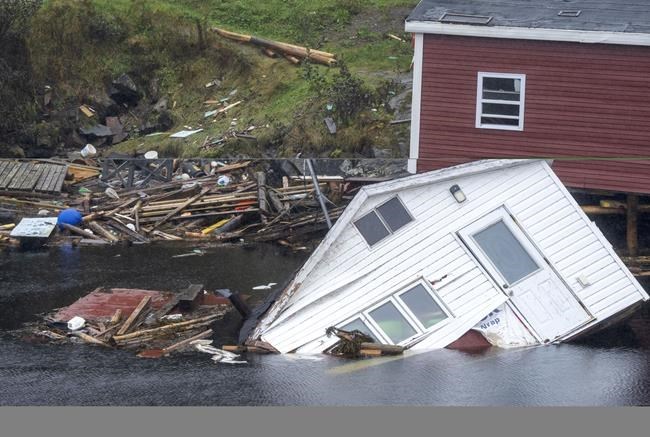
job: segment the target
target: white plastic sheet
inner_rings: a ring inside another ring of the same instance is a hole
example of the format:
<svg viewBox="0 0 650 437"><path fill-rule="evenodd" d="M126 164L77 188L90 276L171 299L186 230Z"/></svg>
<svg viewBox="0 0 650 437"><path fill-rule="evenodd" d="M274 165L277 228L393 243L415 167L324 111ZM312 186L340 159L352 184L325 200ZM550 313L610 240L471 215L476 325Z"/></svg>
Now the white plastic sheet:
<svg viewBox="0 0 650 437"><path fill-rule="evenodd" d="M482 333L485 338L494 346L505 348L520 347L538 344L538 342L523 324L515 313L507 304L503 304L494 310L478 323L473 329Z"/></svg>

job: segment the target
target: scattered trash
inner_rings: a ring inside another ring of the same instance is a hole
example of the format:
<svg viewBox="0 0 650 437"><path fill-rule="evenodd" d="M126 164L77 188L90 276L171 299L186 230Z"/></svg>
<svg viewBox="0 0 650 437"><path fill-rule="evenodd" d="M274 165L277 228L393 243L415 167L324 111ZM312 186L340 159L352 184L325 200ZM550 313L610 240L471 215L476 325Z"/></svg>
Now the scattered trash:
<svg viewBox="0 0 650 437"><path fill-rule="evenodd" d="M149 151L144 154L144 158L148 160L154 160L158 159L158 152L156 151Z"/></svg>
<svg viewBox="0 0 650 437"><path fill-rule="evenodd" d="M241 356L212 346L213 340L194 340L190 344L194 345L195 349L201 352L213 355L212 356L211 359L215 362L230 364L246 364L248 361L235 360Z"/></svg>
<svg viewBox="0 0 650 437"><path fill-rule="evenodd" d="M337 130L336 124L335 123L332 117L326 117L324 120L330 134L336 134Z"/></svg>
<svg viewBox="0 0 650 437"><path fill-rule="evenodd" d="M63 225L67 224L75 226L80 224L83 220L83 216L82 216L81 212L76 209L72 208L68 208L60 212L57 218L57 223L60 229L63 229Z"/></svg>
<svg viewBox="0 0 650 437"><path fill-rule="evenodd" d="M81 317L75 316L67 322L67 326L69 330L74 331L78 330L84 327L85 323L85 319Z"/></svg>
<svg viewBox="0 0 650 437"><path fill-rule="evenodd" d="M116 190L111 187L109 187L105 190L105 194L112 199L117 200L121 199L120 198L119 195L116 191Z"/></svg>
<svg viewBox="0 0 650 437"><path fill-rule="evenodd" d="M193 130L183 130L170 135L170 138L185 138L197 133L203 131L203 129L197 129Z"/></svg>
<svg viewBox="0 0 650 437"><path fill-rule="evenodd" d="M205 251L199 249L195 249L191 252L177 255L173 255L172 258L180 258L192 256L201 256L205 254Z"/></svg>
<svg viewBox="0 0 650 437"><path fill-rule="evenodd" d="M230 182L230 178L227 176L225 175L221 175L223 176L219 176L217 180L217 185L223 187L227 186Z"/></svg>
<svg viewBox="0 0 650 437"><path fill-rule="evenodd" d="M277 283L271 282L269 284L256 286L251 289L256 290L268 290L272 288L273 286L277 285Z"/></svg>
<svg viewBox="0 0 650 437"><path fill-rule="evenodd" d="M93 157L96 155L97 151L95 147L91 144L87 144L80 152L81 156L84 158L88 158Z"/></svg>

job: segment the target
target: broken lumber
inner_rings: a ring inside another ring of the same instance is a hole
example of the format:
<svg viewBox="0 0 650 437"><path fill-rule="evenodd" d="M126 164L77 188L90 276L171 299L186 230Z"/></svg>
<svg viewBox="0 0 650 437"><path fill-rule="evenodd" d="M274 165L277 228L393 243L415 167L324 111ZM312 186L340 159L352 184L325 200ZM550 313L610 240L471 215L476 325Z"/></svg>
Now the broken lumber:
<svg viewBox="0 0 650 437"><path fill-rule="evenodd" d="M197 327L206 323L211 323L220 316L219 313L187 321L169 324L161 327L137 331L128 334L113 336L113 341L120 342L127 341L138 337L153 334L157 334L176 330L174 329L185 328L181 330L187 330L187 328Z"/></svg>
<svg viewBox="0 0 650 437"><path fill-rule="evenodd" d="M162 349L164 356L187 345L192 341L202 339L211 335L213 332L212 328L207 330L201 333L173 344Z"/></svg>
<svg viewBox="0 0 650 437"><path fill-rule="evenodd" d="M101 345L101 346L110 348L111 346L89 335L82 332L75 332L72 334L82 339L84 342L94 344Z"/></svg>
<svg viewBox="0 0 650 437"><path fill-rule="evenodd" d="M117 242L120 240L119 239L98 223L94 221L92 221L87 223L88 227L98 234L99 234L103 236L108 240L112 242Z"/></svg>
<svg viewBox="0 0 650 437"><path fill-rule="evenodd" d="M72 232L87 238L91 239L104 241L103 239L99 237L92 233L86 231L82 229L67 223L61 223L62 226L66 229Z"/></svg>
<svg viewBox="0 0 650 437"><path fill-rule="evenodd" d="M155 223L152 228L153 231L158 227L177 214L185 208L198 200L211 190L208 188L203 188L200 193L190 198L174 209L163 218Z"/></svg>
<svg viewBox="0 0 650 437"><path fill-rule="evenodd" d="M403 353L405 349L403 346L383 344L379 343L362 342L360 345L362 351L365 350L370 350L379 351L385 355L398 355Z"/></svg>
<svg viewBox="0 0 650 437"><path fill-rule="evenodd" d="M286 43L264 39L249 35L241 34L214 27L212 30L221 36L232 40L254 44L271 50L277 52L282 52L285 56L291 56L295 58L307 58L318 63L323 64L328 66L332 66L336 64L335 54L322 51L309 49L308 48Z"/></svg>
<svg viewBox="0 0 650 437"><path fill-rule="evenodd" d="M120 336L126 334L140 314L145 310L151 299L151 296L145 296L134 310L129 317L118 331L116 336Z"/></svg>

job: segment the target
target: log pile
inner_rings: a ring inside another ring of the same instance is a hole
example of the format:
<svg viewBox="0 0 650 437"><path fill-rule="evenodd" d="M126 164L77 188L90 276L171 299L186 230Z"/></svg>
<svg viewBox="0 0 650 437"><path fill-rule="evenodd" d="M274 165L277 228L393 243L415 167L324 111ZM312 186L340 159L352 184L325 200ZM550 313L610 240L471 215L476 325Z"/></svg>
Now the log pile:
<svg viewBox="0 0 650 437"><path fill-rule="evenodd" d="M253 44L262 48L263 53L270 57L276 57L280 54L292 63L299 64L302 60L306 59L323 65L332 66L336 65L336 58L334 54L327 52L281 42L264 39L249 35L241 34L214 27L212 31L225 38L240 42Z"/></svg>

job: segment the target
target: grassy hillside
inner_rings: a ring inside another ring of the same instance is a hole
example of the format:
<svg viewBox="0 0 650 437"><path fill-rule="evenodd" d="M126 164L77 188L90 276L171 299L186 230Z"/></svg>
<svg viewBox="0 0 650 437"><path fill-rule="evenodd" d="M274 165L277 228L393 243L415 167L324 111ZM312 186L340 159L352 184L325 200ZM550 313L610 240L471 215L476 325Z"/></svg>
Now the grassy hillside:
<svg viewBox="0 0 650 437"><path fill-rule="evenodd" d="M114 146L119 151L131 152L156 149L167 155L186 156L280 155L289 157L299 152L334 157L367 154L372 146L392 150L395 156L399 155L397 144L406 137L408 125L388 125L394 115L385 103L404 89L399 79L407 75L412 55L410 43L388 38L387 32L407 38L403 31L403 19L417 2L400 0L269 0L262 2L235 0L49 0L33 18L29 42L36 81L55 86L55 106L62 108L81 102L93 103L102 100L106 84L122 73L130 74L143 89L149 105L166 98L176 128L201 127L204 131L186 140L140 136ZM336 53L343 68L292 64L282 58L274 59L264 56L258 48L223 39L209 30L213 26ZM214 121L203 117L204 111L215 108L202 103L207 100L220 100L225 98L243 103ZM252 126L256 127L249 133L258 139L229 138L222 146L202 150L206 137L219 138L230 129L242 130ZM337 135L329 134L322 120L330 115L337 121ZM206 88L205 84L217 79L222 83L219 87ZM41 124L33 129L47 131L48 127Z"/></svg>

